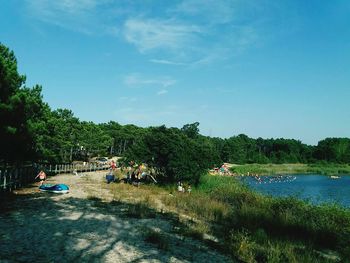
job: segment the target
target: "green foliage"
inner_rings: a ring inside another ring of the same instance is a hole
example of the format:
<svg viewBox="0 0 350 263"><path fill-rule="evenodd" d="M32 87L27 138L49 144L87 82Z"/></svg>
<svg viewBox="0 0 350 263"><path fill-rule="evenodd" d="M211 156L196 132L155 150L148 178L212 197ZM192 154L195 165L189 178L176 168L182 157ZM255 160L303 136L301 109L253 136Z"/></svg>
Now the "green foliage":
<svg viewBox="0 0 350 263"><path fill-rule="evenodd" d="M199 184L190 195L180 195L166 199L166 204L175 207L180 211L198 219L211 227L206 231L213 233L223 241L228 253L232 254L234 258L247 262L343 262L350 257L348 246L350 239L350 213L348 209L332 205L315 206L295 198L274 198L262 195L251 191L233 178L206 175L202 177Z"/></svg>
<svg viewBox="0 0 350 263"><path fill-rule="evenodd" d="M196 123L188 124L184 125L181 129L181 130L184 134L190 138L194 139L195 138L199 135L199 122L194 122Z"/></svg>
<svg viewBox="0 0 350 263"><path fill-rule="evenodd" d="M345 164L350 164L350 138L327 138L319 142L317 146L308 146L297 140L283 139L254 139L242 134L225 139L206 137L199 134L199 123L185 124L181 129L149 128L143 128L132 125L121 125L115 122L97 124L90 122L81 121L68 109L51 110L49 106L42 100L41 87L37 85L32 88L25 87L25 76L19 74L17 70L17 61L13 52L0 43L0 162L36 161L47 162L69 162L73 160L86 160L93 156L118 155L153 164L165 181L186 180L198 182L200 176L206 168L220 165L223 161L237 164L304 163L318 163L314 167L307 167L312 171L322 170L318 162ZM339 172L349 170L338 168Z"/></svg>
<svg viewBox="0 0 350 263"><path fill-rule="evenodd" d="M241 246L249 246L253 243L260 244L266 242L273 242L277 238L279 243L301 242L305 246L311 246L316 249L331 249L339 252L345 258L349 257L349 251L346 244L350 243L350 214L349 210L333 205L327 205L315 206L295 198L274 198L265 196L251 191L233 179L225 177L206 176L202 178L198 191L211 195L210 198L231 205L231 213L217 223L223 226L222 233L233 233L239 237L240 233L244 233L242 238L237 238L243 242ZM249 257L248 247L240 257ZM236 237L232 240L228 237L227 242L237 244ZM236 253L241 254L236 249Z"/></svg>
<svg viewBox="0 0 350 263"><path fill-rule="evenodd" d="M13 52L0 43L0 139L0 160L7 162L16 162L26 160L32 160L36 157L35 153L34 135L37 130L37 122L42 118L44 108L48 106L42 102L41 90L41 86L36 86L32 89L23 86L25 82L25 76L20 75L17 70L17 61Z"/></svg>
<svg viewBox="0 0 350 263"><path fill-rule="evenodd" d="M316 147L314 155L316 159L320 160L324 160L328 162L343 163L350 163L350 139L348 138L326 138L318 143L317 147Z"/></svg>
<svg viewBox="0 0 350 263"><path fill-rule="evenodd" d="M179 129L173 128L167 128L164 126L149 128L145 134L132 146L126 154L127 160L134 160L139 163L144 162L156 169L159 179L164 182L175 182L180 180L189 181L193 183L198 183L200 177L209 167L212 162L211 154L211 150L208 146L190 138L183 134Z"/></svg>

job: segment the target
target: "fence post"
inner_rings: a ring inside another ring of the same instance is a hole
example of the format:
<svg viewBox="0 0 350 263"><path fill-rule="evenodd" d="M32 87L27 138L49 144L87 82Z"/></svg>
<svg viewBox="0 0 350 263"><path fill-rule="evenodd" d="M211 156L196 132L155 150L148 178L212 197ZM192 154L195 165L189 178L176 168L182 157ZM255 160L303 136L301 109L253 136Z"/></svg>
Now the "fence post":
<svg viewBox="0 0 350 263"><path fill-rule="evenodd" d="M14 182L14 189L17 189L18 184L19 186L18 181L18 176L20 168L16 168L14 172L15 181Z"/></svg>
<svg viewBox="0 0 350 263"><path fill-rule="evenodd" d="M5 169L4 171L4 178L3 185L3 189L6 190L6 176L7 174Z"/></svg>
<svg viewBox="0 0 350 263"><path fill-rule="evenodd" d="M11 193L12 189L12 175L13 169L10 169L9 173L9 177L8 182L9 190Z"/></svg>

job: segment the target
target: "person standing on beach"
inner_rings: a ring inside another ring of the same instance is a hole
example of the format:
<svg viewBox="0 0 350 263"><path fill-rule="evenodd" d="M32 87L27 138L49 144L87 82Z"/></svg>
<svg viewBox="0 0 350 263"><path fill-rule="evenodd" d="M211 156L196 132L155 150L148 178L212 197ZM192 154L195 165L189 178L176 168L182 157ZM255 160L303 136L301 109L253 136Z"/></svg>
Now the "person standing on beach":
<svg viewBox="0 0 350 263"><path fill-rule="evenodd" d="M110 166L110 168L113 172L116 168L116 164L114 160L112 160Z"/></svg>
<svg viewBox="0 0 350 263"><path fill-rule="evenodd" d="M43 183L46 179L47 178L46 174L42 169L35 178L35 179L38 178L39 178L40 182L40 186L44 184Z"/></svg>

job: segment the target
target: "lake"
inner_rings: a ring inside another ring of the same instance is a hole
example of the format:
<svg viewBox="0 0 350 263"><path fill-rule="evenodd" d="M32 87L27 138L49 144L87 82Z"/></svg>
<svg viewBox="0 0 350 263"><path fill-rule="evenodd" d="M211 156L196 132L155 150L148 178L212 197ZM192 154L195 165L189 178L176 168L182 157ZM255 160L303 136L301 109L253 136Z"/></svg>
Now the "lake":
<svg viewBox="0 0 350 263"><path fill-rule="evenodd" d="M326 203L336 203L350 208L350 175L339 175L339 179L333 179L329 176L314 174L298 174L294 175L265 176L253 177L242 177L243 182L253 189L262 193L281 197L294 196L311 202L315 204Z"/></svg>

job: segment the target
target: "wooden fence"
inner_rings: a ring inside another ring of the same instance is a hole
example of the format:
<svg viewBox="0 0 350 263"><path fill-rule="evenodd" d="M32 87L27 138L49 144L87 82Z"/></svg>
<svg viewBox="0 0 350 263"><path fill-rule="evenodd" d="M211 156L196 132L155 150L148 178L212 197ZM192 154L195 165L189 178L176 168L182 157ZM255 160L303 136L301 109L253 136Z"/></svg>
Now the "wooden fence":
<svg viewBox="0 0 350 263"><path fill-rule="evenodd" d="M87 172L91 172L101 170L105 170L109 169L109 165L100 165L89 163L85 163L85 165L81 164L40 164L28 165L20 167L0 167L0 191L10 192L14 190L24 186L35 181L35 177L40 170L44 170L48 175L54 175L62 173L70 173L74 174Z"/></svg>
<svg viewBox="0 0 350 263"><path fill-rule="evenodd" d="M33 166L24 166L22 167L8 167L0 168L0 191L12 191L25 185L34 181L35 174L33 177L33 175L36 171Z"/></svg>

